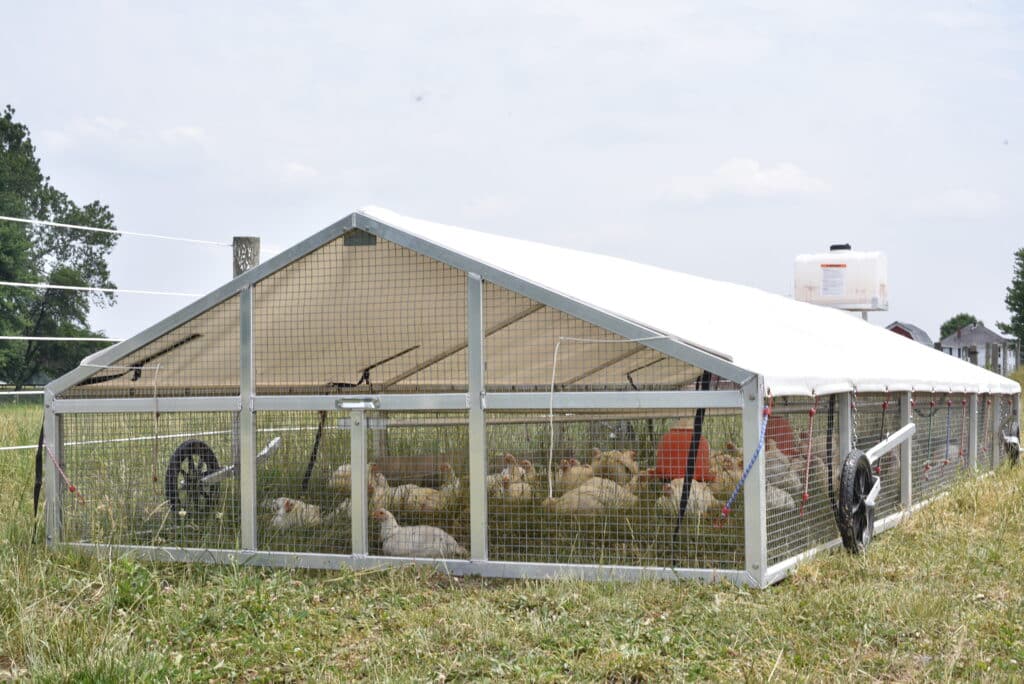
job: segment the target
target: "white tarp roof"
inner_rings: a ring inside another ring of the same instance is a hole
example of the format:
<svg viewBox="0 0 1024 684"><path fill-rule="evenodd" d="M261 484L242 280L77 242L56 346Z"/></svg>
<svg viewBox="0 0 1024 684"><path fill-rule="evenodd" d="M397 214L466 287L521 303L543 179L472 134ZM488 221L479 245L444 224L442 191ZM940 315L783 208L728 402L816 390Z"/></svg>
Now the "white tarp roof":
<svg viewBox="0 0 1024 684"><path fill-rule="evenodd" d="M359 213L434 244L577 301L726 357L735 366L761 375L772 395L809 395L854 390L862 392L888 391L1020 393L1019 383L927 347L841 311L800 302L746 286L708 279L621 259L468 230L406 217L379 207L367 207Z"/></svg>

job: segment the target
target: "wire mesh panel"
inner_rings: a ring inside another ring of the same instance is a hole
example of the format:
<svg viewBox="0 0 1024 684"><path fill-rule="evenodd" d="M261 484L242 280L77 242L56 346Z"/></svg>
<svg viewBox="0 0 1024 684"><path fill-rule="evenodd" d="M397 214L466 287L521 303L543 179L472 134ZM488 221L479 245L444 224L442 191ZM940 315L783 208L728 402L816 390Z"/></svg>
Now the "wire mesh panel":
<svg viewBox="0 0 1024 684"><path fill-rule="evenodd" d="M834 511L838 481L842 460L838 447L839 415L835 397L821 397L816 400L808 398L777 398L766 429L764 454L766 479L767 543L769 564L775 563L838 537Z"/></svg>
<svg viewBox="0 0 1024 684"><path fill-rule="evenodd" d="M721 519L721 508L738 481L742 467L741 444L742 427L739 411L706 410L696 457L694 475L683 516L680 520L680 498L685 486L685 471L695 412L612 413L608 412L487 412L489 558L503 561L715 569L741 569L744 564L742 496L729 518Z"/></svg>
<svg viewBox="0 0 1024 684"><path fill-rule="evenodd" d="M254 289L254 336L257 392L263 394L372 393L466 391L466 274L388 241L355 230L313 252L257 283Z"/></svg>
<svg viewBox="0 0 1024 684"><path fill-rule="evenodd" d="M139 413L71 414L62 417L63 472L74 491L66 491L62 499L64 541L75 542L230 549L238 547L239 501L237 482L233 477L209 477L232 464L234 413L188 413L148 414Z"/></svg>
<svg viewBox="0 0 1024 684"><path fill-rule="evenodd" d="M993 441L992 422L993 398L991 394L978 395L976 428L977 432L977 465L980 472L988 471L993 469Z"/></svg>
<svg viewBox="0 0 1024 684"><path fill-rule="evenodd" d="M257 501L259 505L258 528L259 533L258 548L265 550L351 554L350 496L351 492L350 426L347 412L272 411L257 413Z"/></svg>
<svg viewBox="0 0 1024 684"><path fill-rule="evenodd" d="M371 555L438 558L468 558L470 532L467 413L463 412L387 412L367 411L367 458L370 465L368 479L369 551Z"/></svg>
<svg viewBox="0 0 1024 684"><path fill-rule="evenodd" d="M487 363L487 387L490 392L516 390L549 391L553 380L555 391L620 390L646 390L691 388L701 373L701 369L673 358L567 314L543 305L491 283L484 283L484 310Z"/></svg>
<svg viewBox="0 0 1024 684"><path fill-rule="evenodd" d="M915 394L914 399L914 417L917 427L913 443L913 483L914 501L920 502L948 488L960 473L967 469L968 462L967 441L968 412L966 395L954 394Z"/></svg>
<svg viewBox="0 0 1024 684"><path fill-rule="evenodd" d="M901 427L900 412L903 395L892 397L890 394L858 394L853 401L852 408L856 440L854 447L866 452ZM875 465L875 475L880 478L881 488L876 502L875 519L878 520L901 510L900 495L901 467L903 450L900 446L881 456Z"/></svg>
<svg viewBox="0 0 1024 684"><path fill-rule="evenodd" d="M238 395L239 388L239 298L234 296L115 362L96 366L95 374L62 393L59 398L87 398L221 396ZM88 357L81 365L89 366Z"/></svg>
<svg viewBox="0 0 1024 684"><path fill-rule="evenodd" d="M1016 437L1019 429L1019 396L1001 395L994 399L994 403L998 412L997 422L998 426L996 437L998 445L995 456L994 465L997 466L1003 463L1007 457L1007 452L1004 445L1004 437Z"/></svg>

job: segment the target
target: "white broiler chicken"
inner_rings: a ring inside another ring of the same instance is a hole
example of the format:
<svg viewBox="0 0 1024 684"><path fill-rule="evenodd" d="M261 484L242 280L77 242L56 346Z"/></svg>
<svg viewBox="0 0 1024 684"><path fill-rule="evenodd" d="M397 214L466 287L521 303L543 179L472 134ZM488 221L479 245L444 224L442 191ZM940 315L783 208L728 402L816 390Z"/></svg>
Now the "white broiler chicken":
<svg viewBox="0 0 1024 684"><path fill-rule="evenodd" d="M345 464L340 466L334 471L331 474L328 481L328 487L332 489L337 490L345 494L350 494L351 490L351 480L352 476L350 464Z"/></svg>
<svg viewBox="0 0 1024 684"><path fill-rule="evenodd" d="M594 473L593 468L589 465L581 465L578 460L574 458L564 459L560 462L559 469L555 472L554 491L557 493L564 493L575 489L590 479L594 477Z"/></svg>
<svg viewBox="0 0 1024 684"><path fill-rule="evenodd" d="M424 525L403 527L399 525L391 512L382 508L377 508L372 515L379 524L383 555L392 556L430 558L463 558L468 556L467 551L450 535L440 528Z"/></svg>
<svg viewBox="0 0 1024 684"><path fill-rule="evenodd" d="M715 508L718 502L712 494L708 485L700 481L692 480L686 511L686 516L701 516ZM678 517L681 496L685 483L685 478L678 478L664 484L664 493L656 502L657 507L664 512Z"/></svg>
<svg viewBox="0 0 1024 684"><path fill-rule="evenodd" d="M638 501L637 497L626 488L611 480L604 478L591 477L578 486L559 497L546 500L543 505L560 513L582 513L595 512L607 509L631 507L636 505Z"/></svg>
<svg viewBox="0 0 1024 684"><path fill-rule="evenodd" d="M502 481L502 488L496 498L508 501L518 501L516 502L528 501L532 498L533 490L529 482L524 480L520 481L513 481L508 475L504 475Z"/></svg>
<svg viewBox="0 0 1024 684"><path fill-rule="evenodd" d="M506 476L513 482L525 481L527 478L527 472L514 455L507 453L504 456L505 467L498 473L488 475L486 479L488 493L494 496L500 496L503 488L503 481Z"/></svg>
<svg viewBox="0 0 1024 684"><path fill-rule="evenodd" d="M591 465L594 476L608 479L616 482L621 485L630 485L636 482L639 470L634 451L630 450L623 451L613 450L604 452L594 447L592 454Z"/></svg>
<svg viewBox="0 0 1024 684"><path fill-rule="evenodd" d="M794 497L784 490L769 483L766 487L766 509L769 514L780 514L790 512L796 510L797 506Z"/></svg>
<svg viewBox="0 0 1024 684"><path fill-rule="evenodd" d="M518 463L523 470L525 475L525 480L530 483L535 483L538 478L538 473L533 463L528 459L523 459Z"/></svg>
<svg viewBox="0 0 1024 684"><path fill-rule="evenodd" d="M765 470L767 481L773 485L783 490L793 497L801 497L804 489L804 484L801 478L802 473L796 474L797 467L791 462L790 458L779 449L773 440L768 440L765 449Z"/></svg>
<svg viewBox="0 0 1024 684"><path fill-rule="evenodd" d="M384 475L375 466L371 468L371 479L369 488L371 505L375 508L392 508L400 510L423 512L435 512L441 510L445 505L448 499L441 491L412 484L406 484L395 487L389 486Z"/></svg>
<svg viewBox="0 0 1024 684"><path fill-rule="evenodd" d="M447 506L451 505L457 500L461 490L461 482L451 465L444 463L440 467L442 473L443 483L439 490L442 498L442 506Z"/></svg>
<svg viewBox="0 0 1024 684"><path fill-rule="evenodd" d="M301 527L313 527L330 521L340 515L350 515L350 501L346 500L336 509L323 517L321 513L321 507L313 504L306 503L300 500L286 497L278 497L270 502L269 506L275 513L270 524L273 528L283 530Z"/></svg>

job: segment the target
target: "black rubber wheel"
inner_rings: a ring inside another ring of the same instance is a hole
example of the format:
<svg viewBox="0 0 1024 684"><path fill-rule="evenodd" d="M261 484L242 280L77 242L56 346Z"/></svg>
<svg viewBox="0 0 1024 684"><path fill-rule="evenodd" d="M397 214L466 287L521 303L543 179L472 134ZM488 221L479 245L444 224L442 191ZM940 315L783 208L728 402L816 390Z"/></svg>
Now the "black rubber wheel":
<svg viewBox="0 0 1024 684"><path fill-rule="evenodd" d="M206 514L215 507L219 491L219 484L203 484L203 477L219 470L218 461L213 451L205 442L198 440L188 440L177 447L169 461L165 477L165 495L172 512L179 515L184 511L184 517Z"/></svg>
<svg viewBox="0 0 1024 684"><path fill-rule="evenodd" d="M853 554L863 553L871 541L874 523L874 506L867 504L866 499L875 484L876 478L867 457L862 451L855 449L844 460L841 472L839 498L836 518L844 546Z"/></svg>

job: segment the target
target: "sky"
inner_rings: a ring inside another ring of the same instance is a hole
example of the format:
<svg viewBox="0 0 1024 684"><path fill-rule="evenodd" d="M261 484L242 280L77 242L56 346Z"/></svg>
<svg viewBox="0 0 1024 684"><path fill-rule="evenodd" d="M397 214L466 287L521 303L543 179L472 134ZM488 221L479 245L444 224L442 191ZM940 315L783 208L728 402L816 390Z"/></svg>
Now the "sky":
<svg viewBox="0 0 1024 684"><path fill-rule="evenodd" d="M365 205L380 205L410 216L625 258L791 296L795 257L841 242L887 255L890 309L869 315L872 323L911 322L937 338L940 323L959 312L972 313L990 326L1010 318L1003 303L1017 249L1024 247L1024 4L1014 2L672 1L620 3L551 1L208 3L54 2L4 3L6 68L0 70L0 105L10 104L32 133L45 174L78 203L100 200L112 209L119 229L227 242L235 235L259 235L266 258ZM112 280L121 288L203 294L231 279L231 249L123 236L111 257ZM181 297L121 294L115 308L94 312L92 324L113 338L131 337L192 300Z"/></svg>

